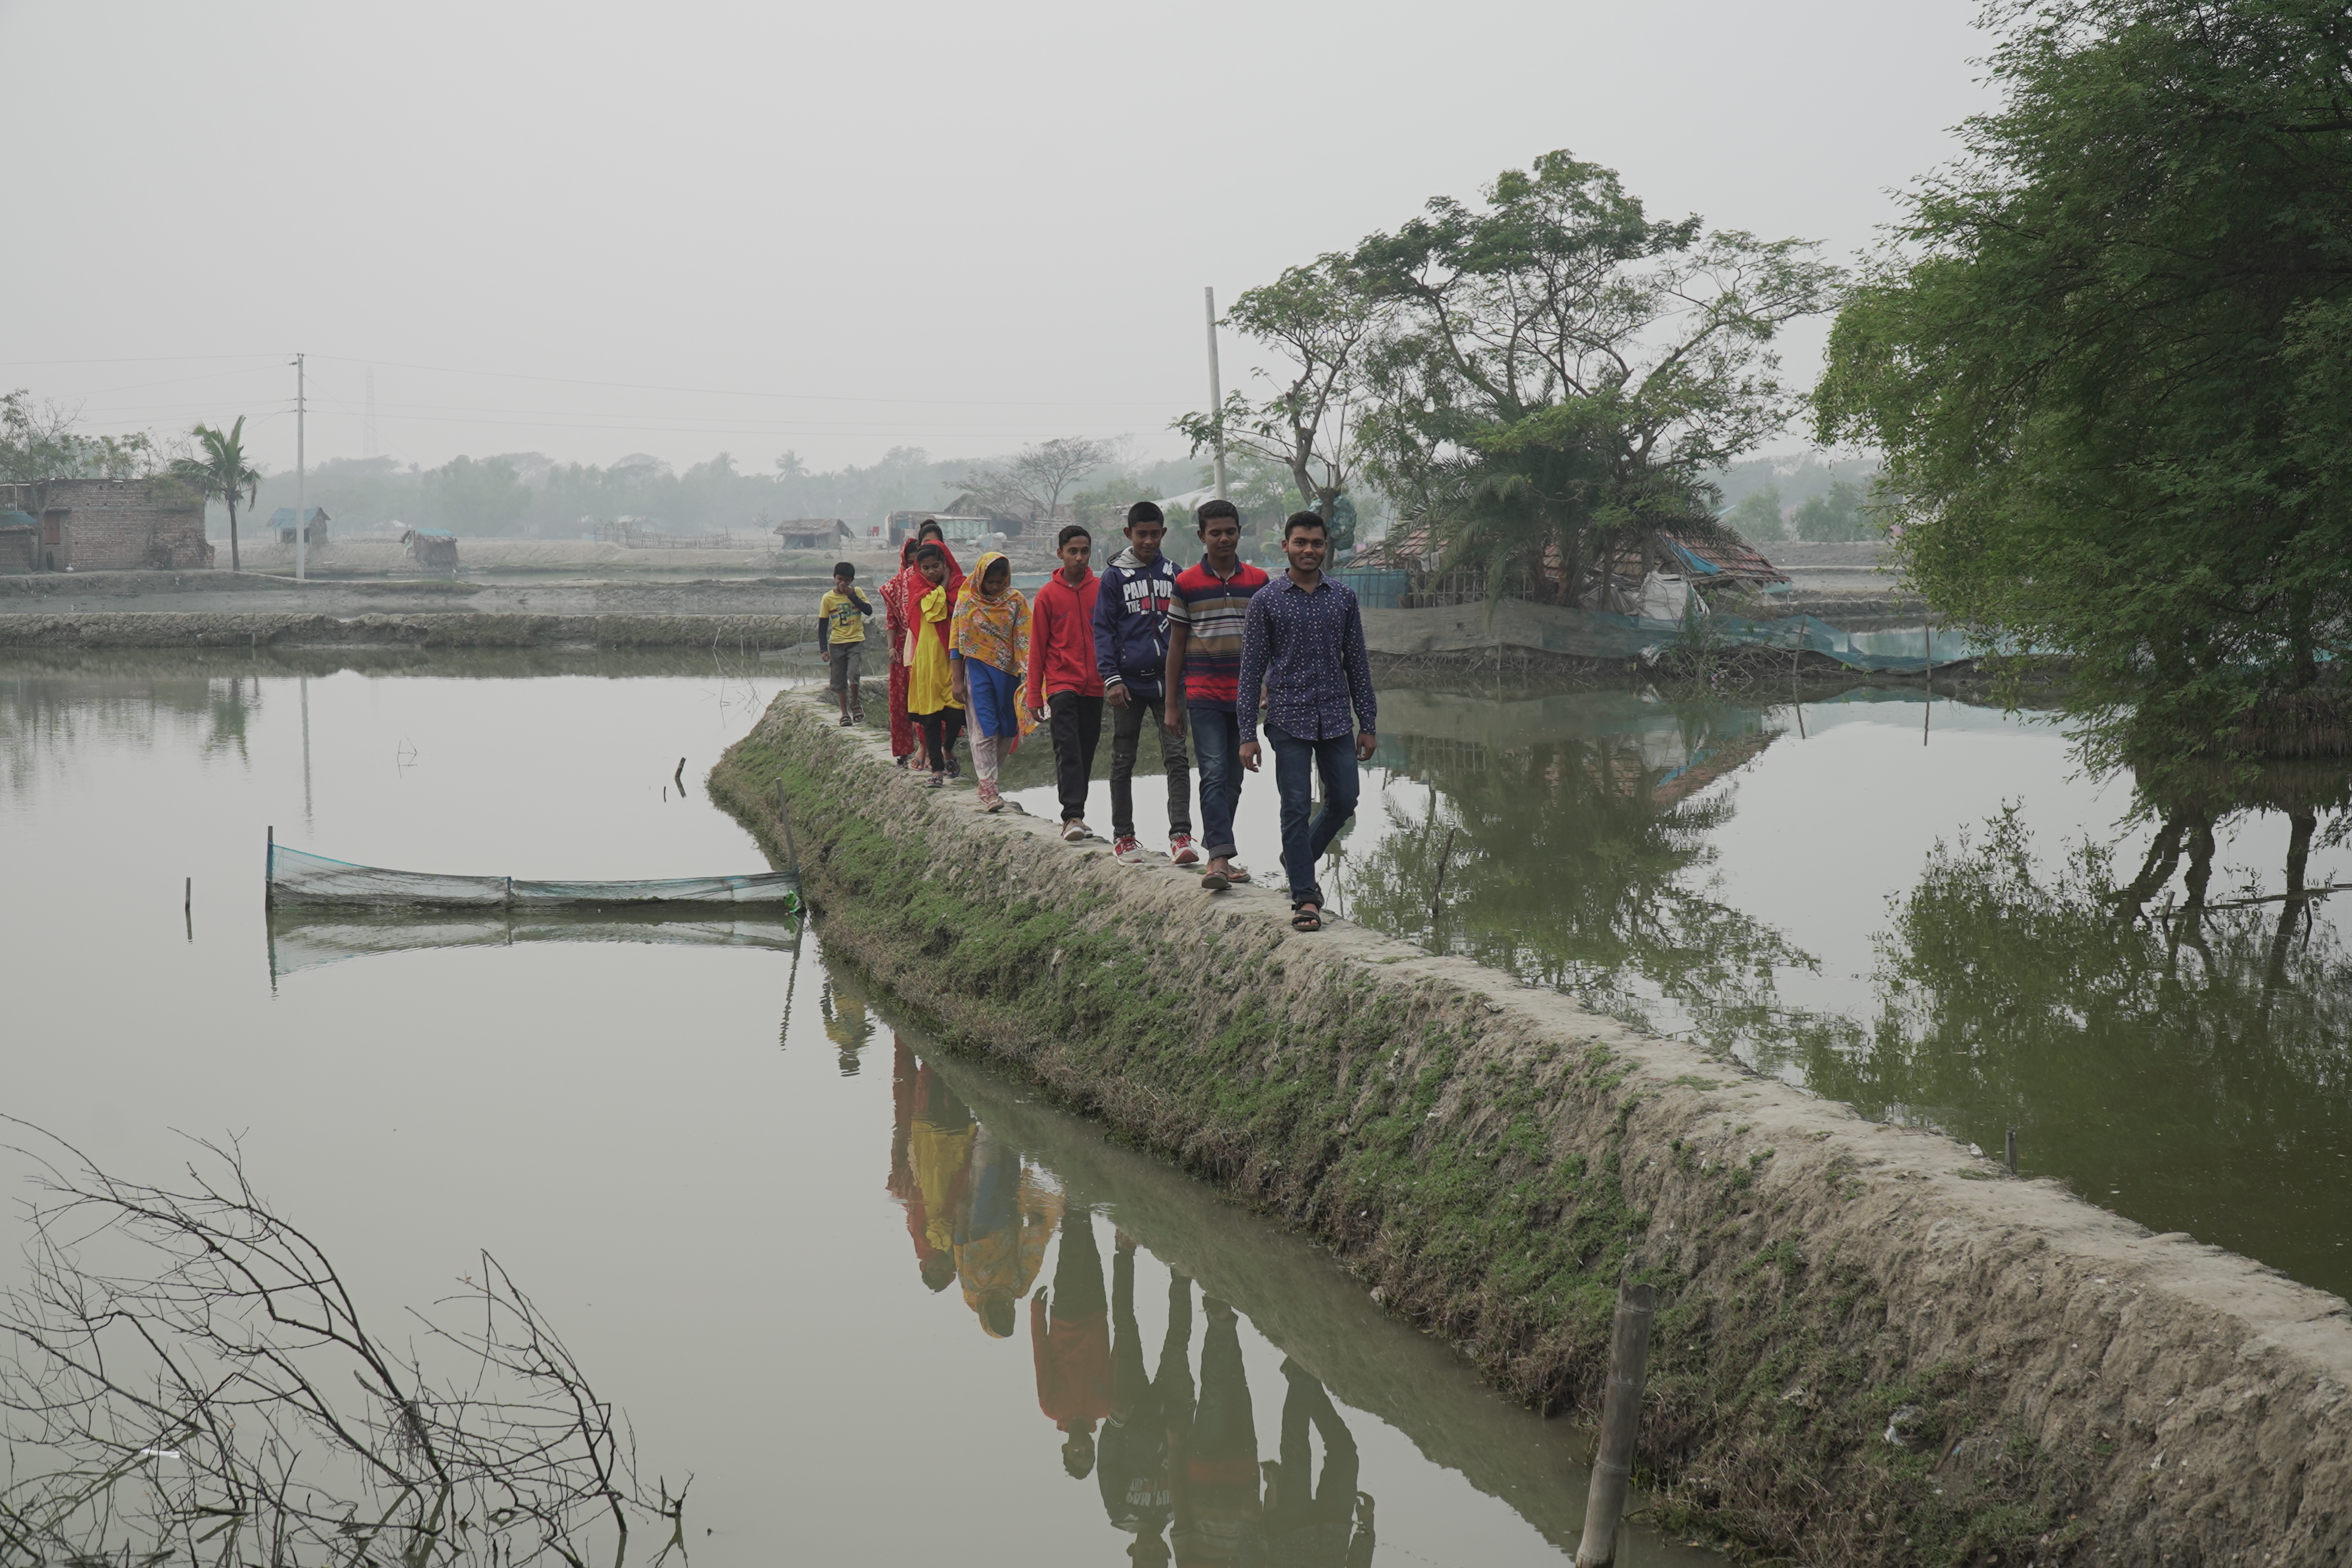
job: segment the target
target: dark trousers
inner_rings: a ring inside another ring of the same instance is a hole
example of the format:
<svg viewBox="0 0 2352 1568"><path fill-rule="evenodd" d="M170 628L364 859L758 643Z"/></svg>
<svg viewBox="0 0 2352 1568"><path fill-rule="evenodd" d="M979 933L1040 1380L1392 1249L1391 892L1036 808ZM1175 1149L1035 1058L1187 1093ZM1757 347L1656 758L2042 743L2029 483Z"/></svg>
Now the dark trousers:
<svg viewBox="0 0 2352 1568"><path fill-rule="evenodd" d="M1288 1386L1282 1412L1278 1469L1266 1492L1265 1527L1271 1556L1276 1562L1323 1568L1341 1568L1348 1560L1360 1463L1356 1445L1322 1385L1303 1369L1286 1361L1284 1369ZM1308 1436L1310 1423L1323 1436L1324 1461L1318 1485L1316 1480Z"/></svg>
<svg viewBox="0 0 2352 1568"><path fill-rule="evenodd" d="M924 741L929 769L935 773L946 772L952 759L955 746L961 733L965 714L962 709L950 707L929 713L912 715Z"/></svg>
<svg viewBox="0 0 2352 1568"><path fill-rule="evenodd" d="M1132 781L1142 730L1148 726L1157 734L1167 781L1169 829L1171 835L1192 835L1190 760L1182 731L1171 732L1160 721L1163 700L1157 696L1148 700L1132 696L1124 707L1112 705L1113 737L1109 778L1114 838L1124 838L1135 835Z"/></svg>
<svg viewBox="0 0 2352 1568"><path fill-rule="evenodd" d="M1092 1211L1083 1204L1066 1204L1060 1233L1061 1242L1052 1287L1050 1314L1055 1321L1073 1323L1101 1317L1108 1308L1101 1263L1092 1225Z"/></svg>
<svg viewBox="0 0 2352 1568"><path fill-rule="evenodd" d="M1084 819L1095 753L1098 743L1105 702L1103 697L1066 692L1052 694L1047 700L1049 731L1055 759L1057 787L1063 822Z"/></svg>
<svg viewBox="0 0 2352 1568"><path fill-rule="evenodd" d="M1238 756L1240 739L1238 719L1234 711L1202 707L1189 711L1192 741L1200 769L1200 795L1203 851L1208 858L1231 857L1235 849L1234 824L1243 784L1243 772Z"/></svg>
<svg viewBox="0 0 2352 1568"><path fill-rule="evenodd" d="M1294 905L1309 900L1320 907L1325 900L1315 873L1317 865L1341 827L1351 818L1359 800L1360 778L1353 733L1310 741L1296 737L1269 722L1264 734L1275 755L1285 868ZM1319 773L1323 804L1310 817L1312 785Z"/></svg>

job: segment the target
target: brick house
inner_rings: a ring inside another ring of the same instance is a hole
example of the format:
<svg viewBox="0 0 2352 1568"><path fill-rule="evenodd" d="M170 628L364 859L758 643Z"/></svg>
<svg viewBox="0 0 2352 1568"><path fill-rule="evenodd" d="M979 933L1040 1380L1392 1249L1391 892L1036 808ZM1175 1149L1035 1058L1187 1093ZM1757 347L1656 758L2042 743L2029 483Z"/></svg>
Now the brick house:
<svg viewBox="0 0 2352 1568"><path fill-rule="evenodd" d="M39 531L34 545L33 568L37 571L155 569L180 570L209 569L214 563L215 549L205 538L205 505L184 486L167 479L55 479L43 484L0 484L0 510L20 510L38 519Z"/></svg>
<svg viewBox="0 0 2352 1568"><path fill-rule="evenodd" d="M40 529L37 521L21 510L0 510L0 574L23 574L33 571Z"/></svg>

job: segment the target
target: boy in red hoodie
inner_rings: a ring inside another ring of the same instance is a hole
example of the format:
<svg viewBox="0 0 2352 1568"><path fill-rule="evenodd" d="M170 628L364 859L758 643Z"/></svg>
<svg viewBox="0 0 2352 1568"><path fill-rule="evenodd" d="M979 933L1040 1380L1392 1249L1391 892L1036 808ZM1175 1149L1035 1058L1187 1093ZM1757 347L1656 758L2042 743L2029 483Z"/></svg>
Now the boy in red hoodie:
<svg viewBox="0 0 2352 1568"><path fill-rule="evenodd" d="M1103 685L1097 667L1093 626L1099 580L1090 570L1091 535L1084 527L1066 525L1057 535L1057 553L1063 564L1032 597L1026 702L1036 721L1048 725L1055 758L1064 840L1075 844L1093 837L1083 818L1105 705Z"/></svg>

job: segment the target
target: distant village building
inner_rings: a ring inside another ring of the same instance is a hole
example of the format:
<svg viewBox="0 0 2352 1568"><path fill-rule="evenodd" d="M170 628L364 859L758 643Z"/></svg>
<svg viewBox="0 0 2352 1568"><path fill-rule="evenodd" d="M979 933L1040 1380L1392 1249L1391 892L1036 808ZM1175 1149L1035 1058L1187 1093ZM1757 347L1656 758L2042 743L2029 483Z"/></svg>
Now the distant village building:
<svg viewBox="0 0 2352 1568"><path fill-rule="evenodd" d="M889 543L895 547L912 535L926 522L938 522L950 543L982 539L992 533L1013 534L1020 531L1017 521L1009 527L999 516L963 513L949 510L907 510L889 512L887 518Z"/></svg>
<svg viewBox="0 0 2352 1568"><path fill-rule="evenodd" d="M315 548L327 543L329 517L320 507L304 508L306 547ZM294 508L281 507L274 510L268 524L281 544L295 544Z"/></svg>
<svg viewBox="0 0 2352 1568"><path fill-rule="evenodd" d="M401 534L400 542L411 561L420 566L449 569L453 574L458 564L457 538L451 531L435 528L409 528Z"/></svg>
<svg viewBox="0 0 2352 1568"><path fill-rule="evenodd" d="M1523 574L1512 594L1519 596L1653 618L1679 619L1691 587L1769 593L1786 590L1791 580L1753 547L1728 536L1712 539L1662 529L1639 540L1628 540L1606 561L1588 566L1572 594L1558 550L1548 544L1535 570ZM1476 602L1489 594L1484 570L1444 570L1443 542L1433 527L1422 523L1396 527L1384 539L1356 549L1339 572L1369 607L1420 607Z"/></svg>
<svg viewBox="0 0 2352 1568"><path fill-rule="evenodd" d="M803 550L817 551L835 550L855 536L846 522L837 518L803 518L789 520L776 525L772 531L778 541L778 549L788 551Z"/></svg>
<svg viewBox="0 0 2352 1568"><path fill-rule="evenodd" d="M35 522L31 571L156 570L200 570L214 565L214 548L205 538L205 501L180 483L167 479L54 479L41 484L0 485L0 510L24 514ZM9 558L12 549L0 545L0 563Z"/></svg>
<svg viewBox="0 0 2352 1568"><path fill-rule="evenodd" d="M35 570L36 553L40 529L37 520L23 510L0 511L0 574L24 574Z"/></svg>
<svg viewBox="0 0 2352 1568"><path fill-rule="evenodd" d="M982 520L991 524L986 531L1003 533L1008 538L1021 536L1025 527L1040 521L1035 510L1026 512L1009 510L988 501L976 492L964 492L950 502L941 515ZM1066 504L1057 510L1055 521L1069 521L1069 510Z"/></svg>

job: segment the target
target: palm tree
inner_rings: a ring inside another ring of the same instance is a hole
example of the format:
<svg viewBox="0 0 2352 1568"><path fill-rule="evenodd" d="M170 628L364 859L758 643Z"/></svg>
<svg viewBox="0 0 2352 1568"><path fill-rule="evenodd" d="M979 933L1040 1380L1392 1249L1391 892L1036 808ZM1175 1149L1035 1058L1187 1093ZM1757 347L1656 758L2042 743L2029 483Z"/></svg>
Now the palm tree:
<svg viewBox="0 0 2352 1568"><path fill-rule="evenodd" d="M205 454L199 458L182 458L173 465L174 477L199 489L207 500L219 499L225 502L228 514L233 572L241 570L236 523L237 507L241 495L249 505L257 503L261 473L247 462L242 448L242 428L246 418L241 415L226 432L199 424L191 432Z"/></svg>

